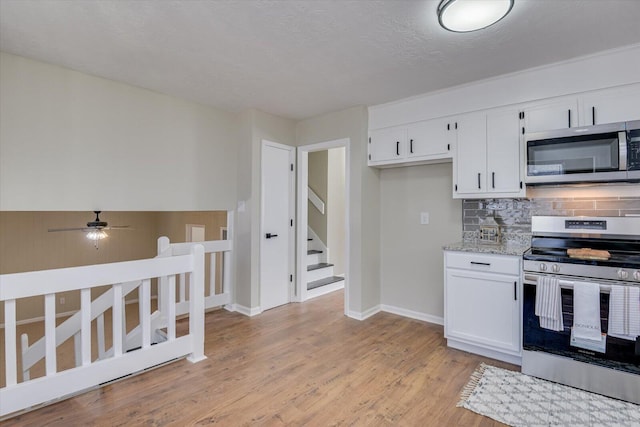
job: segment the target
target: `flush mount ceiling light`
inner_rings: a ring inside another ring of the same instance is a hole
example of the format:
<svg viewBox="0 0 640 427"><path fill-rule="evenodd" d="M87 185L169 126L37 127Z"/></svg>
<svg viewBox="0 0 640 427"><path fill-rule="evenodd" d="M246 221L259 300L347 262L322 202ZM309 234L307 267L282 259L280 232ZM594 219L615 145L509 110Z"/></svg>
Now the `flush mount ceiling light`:
<svg viewBox="0 0 640 427"><path fill-rule="evenodd" d="M513 6L515 0L442 0L439 5L437 10L439 23L444 28L450 31L457 32L470 32L485 28L494 24L506 16Z"/></svg>

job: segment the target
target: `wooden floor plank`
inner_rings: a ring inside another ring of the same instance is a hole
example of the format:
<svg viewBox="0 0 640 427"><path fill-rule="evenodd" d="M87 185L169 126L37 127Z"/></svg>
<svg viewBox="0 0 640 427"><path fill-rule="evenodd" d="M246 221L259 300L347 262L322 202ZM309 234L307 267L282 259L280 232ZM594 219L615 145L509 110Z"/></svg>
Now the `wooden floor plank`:
<svg viewBox="0 0 640 427"><path fill-rule="evenodd" d="M40 425L55 426L121 426L143 425L166 426L207 425L240 426L244 425L287 426L311 425L332 426L497 426L502 424L456 406L460 391L481 361L515 370L514 366L447 348L442 327L382 312L362 322L345 317L343 313L343 291L338 291L301 304L293 304L273 309L253 318L220 310L206 314L206 360L196 364L182 360L5 421L6 426ZM180 320L178 328L186 328L188 323Z"/></svg>

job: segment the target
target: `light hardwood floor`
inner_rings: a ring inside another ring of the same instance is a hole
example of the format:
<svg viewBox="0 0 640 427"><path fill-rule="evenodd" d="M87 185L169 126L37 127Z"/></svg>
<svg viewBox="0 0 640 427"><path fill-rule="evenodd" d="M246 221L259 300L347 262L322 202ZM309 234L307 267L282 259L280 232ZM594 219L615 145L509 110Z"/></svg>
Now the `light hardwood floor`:
<svg viewBox="0 0 640 427"><path fill-rule="evenodd" d="M343 291L338 291L302 304L293 304L273 309L253 318L221 310L206 314L206 360L196 364L182 360L20 416L4 421L4 426L132 426L141 425L164 426L208 425L237 426L245 425L340 426L494 426L502 424L456 406L460 392L474 370L481 362L512 369L517 367L445 347L442 327L382 312L362 322L343 316Z"/></svg>

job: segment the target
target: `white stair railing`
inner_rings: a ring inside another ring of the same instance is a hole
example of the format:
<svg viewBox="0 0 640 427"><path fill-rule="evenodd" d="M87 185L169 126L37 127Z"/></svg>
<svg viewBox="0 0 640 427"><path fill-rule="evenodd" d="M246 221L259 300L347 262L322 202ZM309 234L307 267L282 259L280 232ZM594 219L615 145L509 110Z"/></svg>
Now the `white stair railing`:
<svg viewBox="0 0 640 427"><path fill-rule="evenodd" d="M310 188L312 187L308 187L308 199L313 205L323 215L325 214L325 204L323 200Z"/></svg>
<svg viewBox="0 0 640 427"><path fill-rule="evenodd" d="M223 240L200 242L171 243L168 237L160 237L157 244L158 252L157 257L165 257L181 255L188 253L194 245L199 244L204 246L205 262L209 267L209 281L205 286L205 297L204 304L206 309L223 306L231 304L233 287L231 280L233 245L233 211L228 211L227 218L227 239ZM159 307L162 306L162 299L169 298L176 301L176 315L182 315L188 313L189 298L185 287L188 282L188 274L182 274L176 278L177 295L169 296L165 293L159 293ZM217 293L216 289L217 269L217 257L220 253L222 270L221 279L221 292ZM169 289L165 287L161 289Z"/></svg>
<svg viewBox="0 0 640 427"><path fill-rule="evenodd" d="M156 258L189 254L194 246L198 244L204 246L205 260L210 265L210 281L205 290L205 309L230 304L232 290L231 277L233 218L233 211L227 211L227 240L189 243L170 243L167 237L158 238L158 254ZM113 297L113 287L91 302L91 321L96 320L98 360L113 356L113 347L107 351L105 347L105 333L104 314L112 307ZM55 328L56 348L73 336L75 348L75 366L81 366L81 312L78 311ZM21 339L22 373L23 382L30 379L30 370L36 363L45 358L45 336L30 346L27 334L22 334ZM187 297L187 289L189 285L189 273L181 273L174 280L179 288L179 298L175 307L175 315L184 315L189 313L189 301ZM167 326L166 316L161 312L161 304L159 301L158 310L151 315L152 344L159 343L167 338L157 331ZM125 335L123 345L125 352L141 346L141 326L139 325ZM219 252L222 258L222 293L216 294L215 286L216 274L216 256ZM123 284L123 298L136 289L140 294L142 281ZM122 324L126 326L126 311L122 310ZM167 283L161 285L160 290L164 289L168 291ZM139 310L143 311L143 306L139 303Z"/></svg>
<svg viewBox="0 0 640 427"><path fill-rule="evenodd" d="M30 369L39 361L45 357L45 349L46 335L31 345L28 344L28 338L27 334L21 334L21 341L22 365L22 376L23 380L30 380ZM113 288L110 288L92 302L91 309L91 321L98 319L97 323L99 355L100 359L104 354L104 312L111 308L113 304ZM73 336L76 343L76 366L79 366L81 362L81 357L78 357L78 342L81 342L80 336L82 316L82 312L78 311L62 323L56 327L55 340L56 338L56 347L60 345ZM142 283L138 282L123 283L122 288L123 297L127 295Z"/></svg>
<svg viewBox="0 0 640 427"><path fill-rule="evenodd" d="M204 359L204 250L202 245L194 245L189 254L134 261L41 271L0 275L0 302L4 303L5 319L5 386L0 389L0 417L44 403L60 399L115 379L185 356L193 363ZM43 295L45 299L45 336L38 348L45 347L45 376L18 382L16 326L16 304L19 299ZM79 362L75 368L58 372L56 356L57 340L55 302L57 292L79 291L81 296L79 338L76 345ZM157 277L161 292L171 296L175 291L175 277L181 274L189 274L189 326L187 335L176 337L176 304L168 297L162 302L162 317L167 329L166 340L152 347L151 280ZM110 300L112 311L112 347L109 357L93 361L91 354L91 324L104 310L92 310L91 290L102 286L111 286L111 290L104 299ZM131 286L139 287L140 321L140 350L127 352L124 316L125 293Z"/></svg>

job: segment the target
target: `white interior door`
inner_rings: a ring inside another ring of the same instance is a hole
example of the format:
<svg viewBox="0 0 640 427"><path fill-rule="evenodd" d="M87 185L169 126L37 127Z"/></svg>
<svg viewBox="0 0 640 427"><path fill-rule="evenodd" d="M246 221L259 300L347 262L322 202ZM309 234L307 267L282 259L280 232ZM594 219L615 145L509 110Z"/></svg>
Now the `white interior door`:
<svg viewBox="0 0 640 427"><path fill-rule="evenodd" d="M262 147L261 222L260 259L260 302L262 311L291 302L291 298L294 246L293 219L295 190L293 166L295 148L267 141L263 141Z"/></svg>

